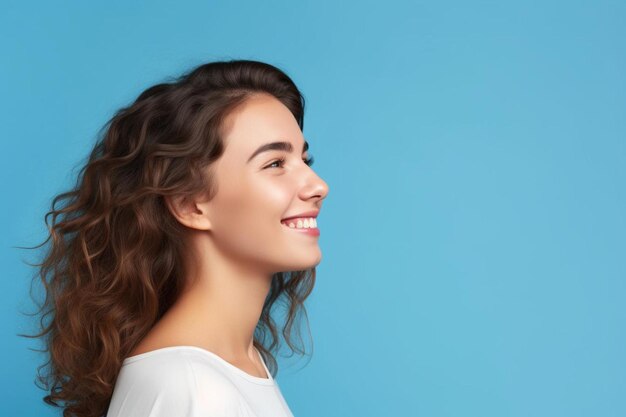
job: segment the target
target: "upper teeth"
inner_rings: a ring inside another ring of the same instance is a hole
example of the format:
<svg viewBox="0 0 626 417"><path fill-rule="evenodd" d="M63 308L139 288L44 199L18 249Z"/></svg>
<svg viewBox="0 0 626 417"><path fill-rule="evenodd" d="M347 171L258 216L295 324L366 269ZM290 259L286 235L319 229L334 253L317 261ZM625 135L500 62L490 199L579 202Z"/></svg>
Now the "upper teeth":
<svg viewBox="0 0 626 417"><path fill-rule="evenodd" d="M315 218L299 218L297 219L290 219L283 221L283 225L284 224L288 225L288 227L293 228L317 228L317 223Z"/></svg>

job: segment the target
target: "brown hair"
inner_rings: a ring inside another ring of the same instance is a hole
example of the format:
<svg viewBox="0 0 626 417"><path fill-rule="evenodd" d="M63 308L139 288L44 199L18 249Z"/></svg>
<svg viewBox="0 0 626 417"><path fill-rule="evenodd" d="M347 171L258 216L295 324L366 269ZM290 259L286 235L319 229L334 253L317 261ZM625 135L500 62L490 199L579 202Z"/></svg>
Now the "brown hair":
<svg viewBox="0 0 626 417"><path fill-rule="evenodd" d="M182 226L166 208L164 197L187 197L207 193L209 199L217 192L209 166L223 154L222 134L225 117L253 94L267 93L282 101L303 129L304 98L292 80L277 67L257 61L233 60L203 64L181 76L147 88L130 106L120 109L100 130L98 139L72 190L56 195L44 219L49 231L48 238L34 249L50 243L41 263L29 264L38 268L32 281L40 280L45 290L45 299L39 308L41 332L29 337L43 337L49 360L38 368L38 379L49 393L42 399L48 404L64 408L63 416L99 417L106 413L117 376L123 360L176 300L184 285L186 276L182 260L185 251ZM279 349L278 332L270 311L277 301L287 308L282 333L291 350L306 353L290 342L294 327L302 342L296 319L301 311L306 316L304 301L312 291L315 281L315 267L304 271L281 272L274 275L254 336L254 346L259 349L272 374L277 375L278 365L271 352ZM41 369L47 365L49 371L41 376ZM268 335L272 343L265 346Z"/></svg>

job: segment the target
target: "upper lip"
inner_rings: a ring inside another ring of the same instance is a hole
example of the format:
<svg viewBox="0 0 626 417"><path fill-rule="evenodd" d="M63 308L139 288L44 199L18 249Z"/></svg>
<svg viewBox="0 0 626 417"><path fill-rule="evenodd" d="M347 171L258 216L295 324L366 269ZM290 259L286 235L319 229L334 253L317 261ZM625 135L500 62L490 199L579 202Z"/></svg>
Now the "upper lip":
<svg viewBox="0 0 626 417"><path fill-rule="evenodd" d="M312 217L315 218L318 216L319 210L314 210L306 212L284 218L281 220L286 220L296 218L308 218Z"/></svg>

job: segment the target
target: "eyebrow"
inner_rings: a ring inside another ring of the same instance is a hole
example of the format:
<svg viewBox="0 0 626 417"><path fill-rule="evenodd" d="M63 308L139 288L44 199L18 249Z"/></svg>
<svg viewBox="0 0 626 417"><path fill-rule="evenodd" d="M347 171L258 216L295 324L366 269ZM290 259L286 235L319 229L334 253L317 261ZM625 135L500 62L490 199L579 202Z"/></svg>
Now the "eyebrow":
<svg viewBox="0 0 626 417"><path fill-rule="evenodd" d="M286 152L290 153L293 151L293 147L290 142L282 141L274 142L265 144L261 146L251 155L247 161L248 164L251 160L259 154L263 152L274 150L286 151ZM303 153L308 150L309 144L305 139L302 152Z"/></svg>

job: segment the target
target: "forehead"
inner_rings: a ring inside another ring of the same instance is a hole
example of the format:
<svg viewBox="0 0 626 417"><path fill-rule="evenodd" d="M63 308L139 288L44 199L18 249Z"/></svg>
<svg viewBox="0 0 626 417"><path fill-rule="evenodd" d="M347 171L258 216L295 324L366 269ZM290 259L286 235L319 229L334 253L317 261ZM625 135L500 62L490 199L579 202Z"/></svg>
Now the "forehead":
<svg viewBox="0 0 626 417"><path fill-rule="evenodd" d="M274 97L266 94L259 94L249 98L229 115L225 122L227 129L224 138L227 151L253 151L259 146L269 141L280 140L288 141L300 148L304 140L301 130L294 116L287 107Z"/></svg>

